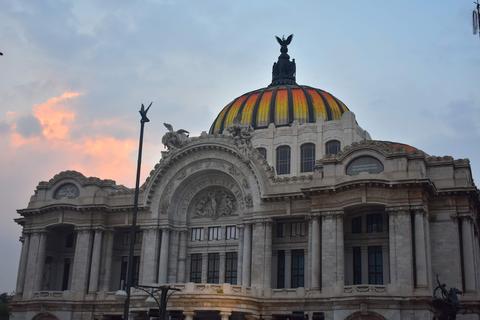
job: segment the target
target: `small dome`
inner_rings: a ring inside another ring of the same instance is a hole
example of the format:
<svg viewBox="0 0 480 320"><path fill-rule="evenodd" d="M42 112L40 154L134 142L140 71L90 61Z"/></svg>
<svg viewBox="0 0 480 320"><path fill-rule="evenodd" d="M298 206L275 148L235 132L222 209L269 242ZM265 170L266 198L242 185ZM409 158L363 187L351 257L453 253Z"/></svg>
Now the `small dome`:
<svg viewBox="0 0 480 320"><path fill-rule="evenodd" d="M275 85L253 91L242 95L231 102L222 110L215 120L210 129L211 134L224 132L225 129L232 125L235 119L239 119L241 124L246 125L250 125L255 129L267 128L271 122L277 126L288 126L294 121L301 123L313 123L320 119L327 121L332 120L339 120L344 112L349 111L346 105L328 92L308 86L293 84L286 85Z"/></svg>

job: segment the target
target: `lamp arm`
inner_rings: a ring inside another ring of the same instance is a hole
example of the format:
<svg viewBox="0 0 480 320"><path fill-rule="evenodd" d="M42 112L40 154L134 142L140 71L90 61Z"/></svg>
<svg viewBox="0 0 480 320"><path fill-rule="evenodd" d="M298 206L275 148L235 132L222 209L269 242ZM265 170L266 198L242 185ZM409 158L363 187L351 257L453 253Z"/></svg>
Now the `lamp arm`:
<svg viewBox="0 0 480 320"><path fill-rule="evenodd" d="M134 288L139 289L143 291L153 298L154 299L156 303L159 308L159 310L161 306L159 300L156 298L154 293L158 292L158 290L152 292L145 289L141 287L135 286L133 286Z"/></svg>

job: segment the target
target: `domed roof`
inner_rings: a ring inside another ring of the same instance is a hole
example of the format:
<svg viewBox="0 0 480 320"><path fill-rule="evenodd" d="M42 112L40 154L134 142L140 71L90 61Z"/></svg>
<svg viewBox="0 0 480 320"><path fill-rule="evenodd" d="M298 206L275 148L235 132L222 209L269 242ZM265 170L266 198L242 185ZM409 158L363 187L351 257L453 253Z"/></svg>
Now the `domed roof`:
<svg viewBox="0 0 480 320"><path fill-rule="evenodd" d="M298 85L285 85L273 86L256 90L242 95L231 102L222 110L215 120L210 129L210 133L221 133L227 128L233 124L234 119L239 119L242 125L251 125L254 129L267 128L271 122L278 126L285 126L290 124L294 121L301 123L313 123L320 119L327 121L340 119L343 113L349 110L345 104L328 92L308 86Z"/></svg>
<svg viewBox="0 0 480 320"><path fill-rule="evenodd" d="M288 126L294 121L301 123L314 123L321 119L326 121L333 120L339 120L344 112L349 111L346 105L328 92L308 86L298 85L295 80L296 67L295 60L290 61L287 45L292 41L292 35L286 39L277 37L277 40L281 46L281 52L278 61L274 63L272 70L272 82L268 87L249 92L240 96L225 106L215 120L210 129L210 134L223 133L226 128L233 125L234 120L239 121L241 125L250 125L255 129L267 128L272 122L275 126Z"/></svg>

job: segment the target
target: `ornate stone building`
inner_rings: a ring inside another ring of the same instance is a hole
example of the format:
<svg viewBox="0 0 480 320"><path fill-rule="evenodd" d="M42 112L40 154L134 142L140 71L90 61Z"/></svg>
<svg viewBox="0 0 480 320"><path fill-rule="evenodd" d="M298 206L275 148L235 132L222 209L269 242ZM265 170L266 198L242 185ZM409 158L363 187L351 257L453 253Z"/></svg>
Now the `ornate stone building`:
<svg viewBox="0 0 480 320"><path fill-rule="evenodd" d="M461 300L465 314L457 319L479 319L480 275L479 228L479 193L473 182L468 160L431 156L411 146L399 143L373 140L357 123L354 114L338 99L323 90L295 84L295 64L286 53L290 39L279 39L282 53L273 68L273 81L268 87L250 92L235 99L222 110L208 132L188 139L184 131L170 131L163 141L169 147L141 187L139 219L134 262L135 282L142 284L170 284L182 290L171 296L168 306L172 319L311 319L352 320L356 319L431 320L430 304L437 273L441 281L465 291ZM16 221L23 227L22 248L12 319L121 319L122 303L114 293L123 286L126 276L129 235L134 191L112 181L86 177L75 171L65 171L38 185L27 207L18 211L20 217ZM137 319L146 319L148 307L145 293L134 289L130 308Z"/></svg>

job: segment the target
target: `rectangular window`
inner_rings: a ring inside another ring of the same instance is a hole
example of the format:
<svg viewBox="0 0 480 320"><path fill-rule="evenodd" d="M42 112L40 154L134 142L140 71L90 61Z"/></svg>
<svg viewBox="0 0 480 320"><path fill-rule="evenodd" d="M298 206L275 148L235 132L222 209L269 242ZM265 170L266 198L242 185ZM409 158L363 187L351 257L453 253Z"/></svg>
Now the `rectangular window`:
<svg viewBox="0 0 480 320"><path fill-rule="evenodd" d="M219 253L209 253L208 256L207 278L207 283L219 283Z"/></svg>
<svg viewBox="0 0 480 320"><path fill-rule="evenodd" d="M226 240L230 240L237 239L237 227L235 226L226 226L225 238Z"/></svg>
<svg viewBox="0 0 480 320"><path fill-rule="evenodd" d="M304 287L304 251L302 250L292 250L291 262L291 288Z"/></svg>
<svg viewBox="0 0 480 320"><path fill-rule="evenodd" d="M383 263L382 246L368 246L368 276L369 284L383 284Z"/></svg>
<svg viewBox="0 0 480 320"><path fill-rule="evenodd" d="M191 231L191 241L199 241L203 240L203 228L192 228Z"/></svg>
<svg viewBox="0 0 480 320"><path fill-rule="evenodd" d="M221 235L220 228L221 230L220 226L216 226L214 227L209 227L208 230L208 240L210 241L215 240L219 240L220 238L220 233Z"/></svg>
<svg viewBox="0 0 480 320"><path fill-rule="evenodd" d="M237 263L238 259L237 256L237 252L228 252L226 253L225 268L225 283L229 283L235 285L237 284Z"/></svg>
<svg viewBox="0 0 480 320"><path fill-rule="evenodd" d="M381 214L368 214L367 217L367 233L383 232L383 215Z"/></svg>
<svg viewBox="0 0 480 320"><path fill-rule="evenodd" d="M362 233L362 217L360 216L356 217L353 217L351 221L351 232L354 233Z"/></svg>
<svg viewBox="0 0 480 320"><path fill-rule="evenodd" d="M277 288L284 288L285 286L285 253L282 249L277 252Z"/></svg>
<svg viewBox="0 0 480 320"><path fill-rule="evenodd" d="M62 286L62 290L64 291L69 289L70 270L71 263L71 259L69 258L65 258L64 260L63 269Z"/></svg>
<svg viewBox="0 0 480 320"><path fill-rule="evenodd" d="M279 222L279 223L276 224L276 237L279 238L283 238L284 236L284 223Z"/></svg>
<svg viewBox="0 0 480 320"><path fill-rule="evenodd" d="M288 146L281 146L277 148L276 155L276 170L278 175L285 174L290 174L290 147Z"/></svg>
<svg viewBox="0 0 480 320"><path fill-rule="evenodd" d="M306 226L304 222L293 222L295 223L291 223L290 227L291 227L290 233L291 237L301 237L305 236L306 232Z"/></svg>
<svg viewBox="0 0 480 320"><path fill-rule="evenodd" d="M359 247L353 247L353 285L357 285L362 283L362 274L361 255L361 248Z"/></svg>
<svg viewBox="0 0 480 320"><path fill-rule="evenodd" d="M312 172L314 171L315 161L315 145L312 143L307 143L301 146L301 172Z"/></svg>
<svg viewBox="0 0 480 320"><path fill-rule="evenodd" d="M202 263L202 256L199 252L195 254L191 254L190 273L190 282L199 283L201 283Z"/></svg>
<svg viewBox="0 0 480 320"><path fill-rule="evenodd" d="M120 279L119 288L123 289L126 283L128 268L128 256L122 256L121 260L121 264ZM134 285L138 285L139 275L140 257L138 256L134 256L133 259L133 277L132 281Z"/></svg>

